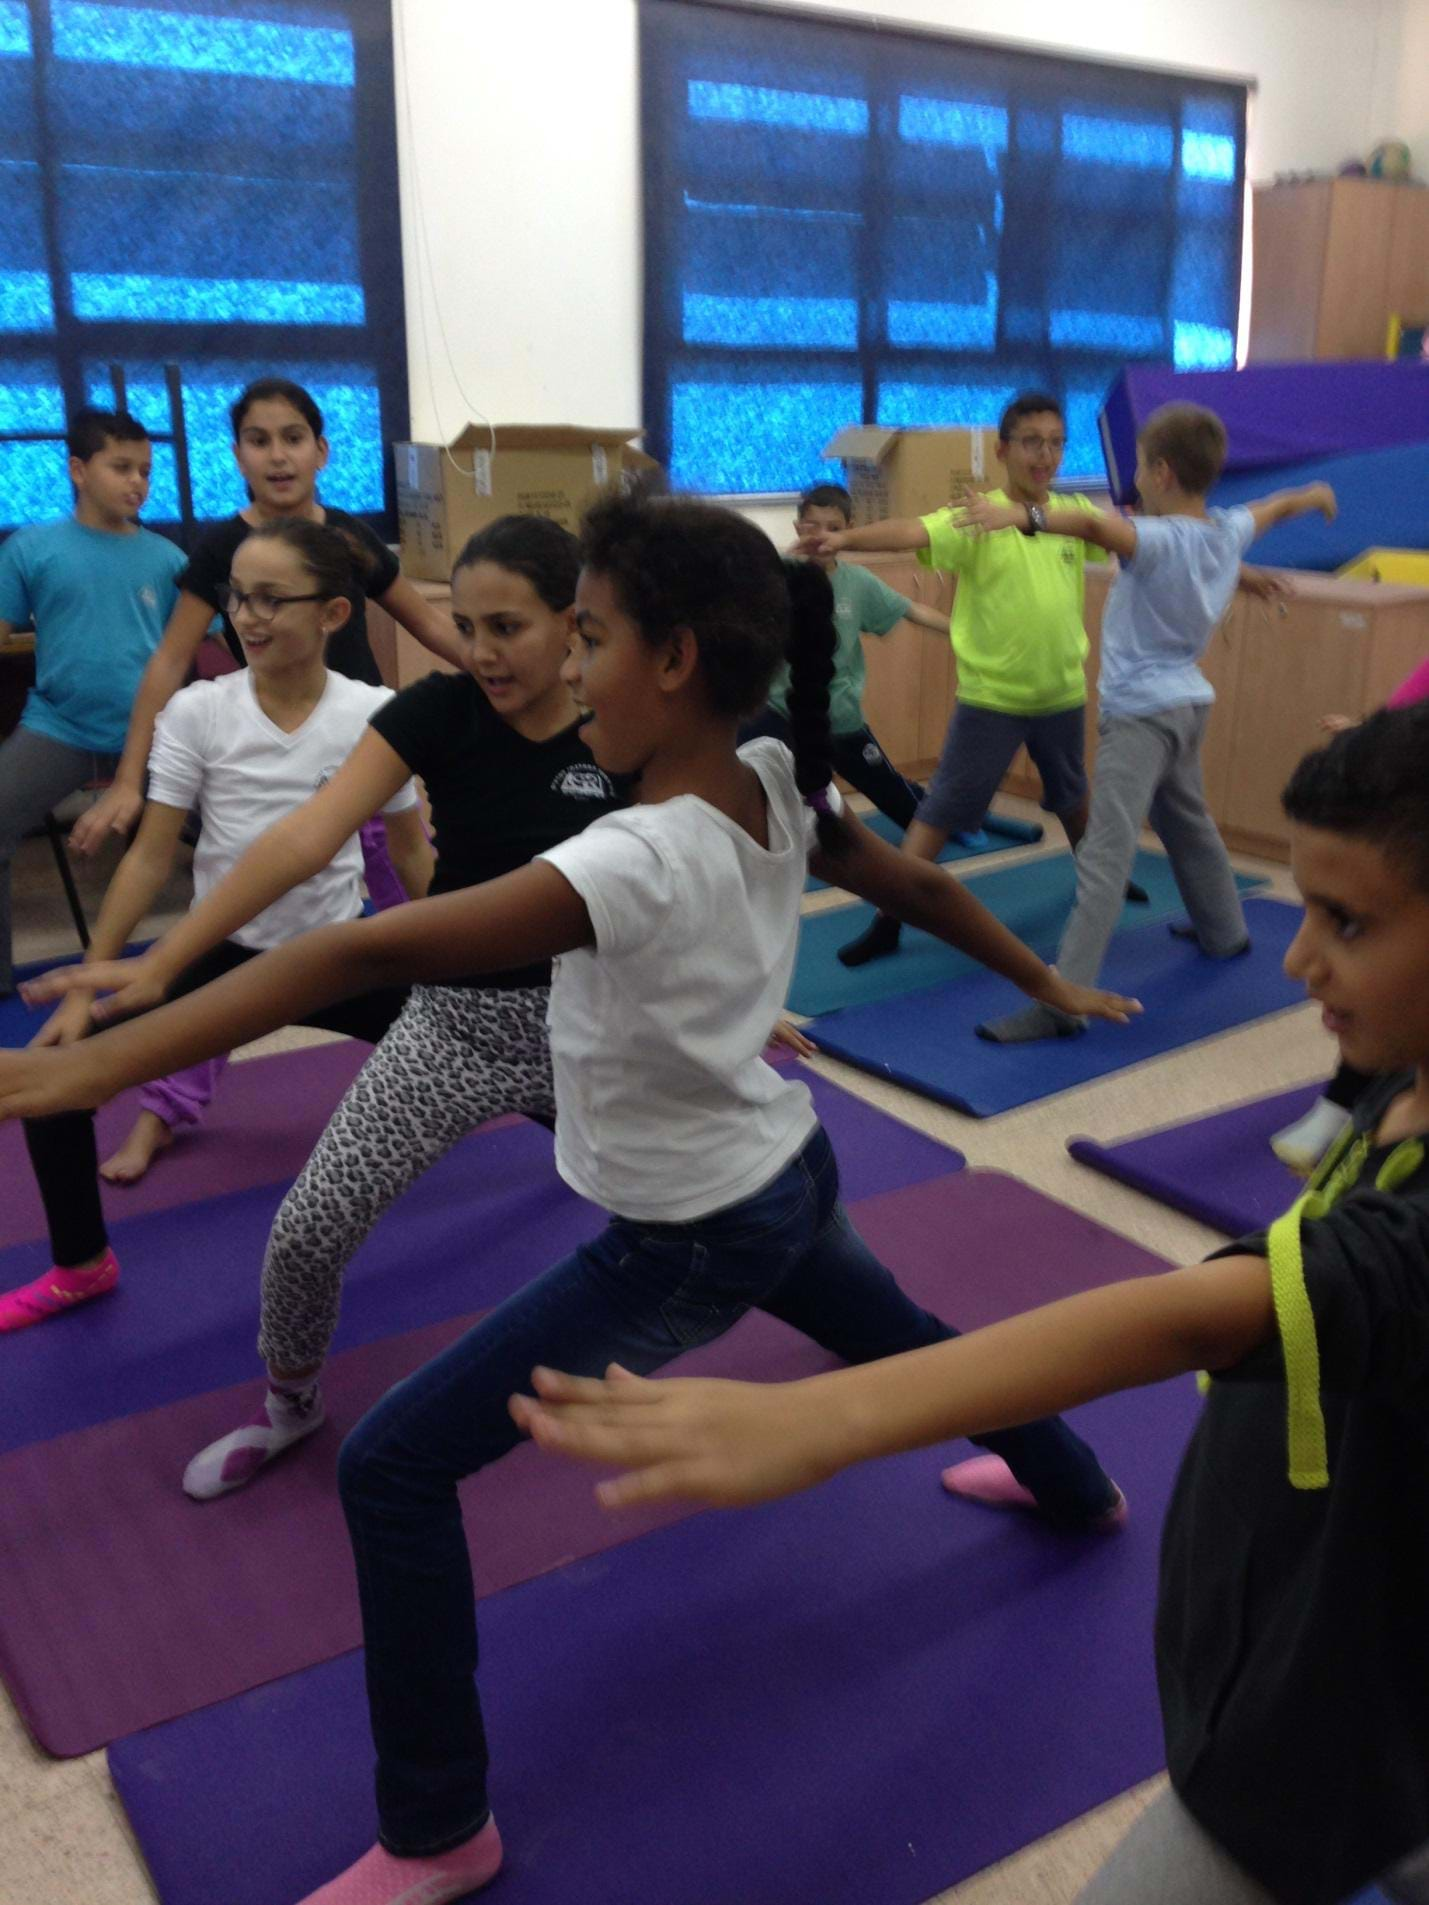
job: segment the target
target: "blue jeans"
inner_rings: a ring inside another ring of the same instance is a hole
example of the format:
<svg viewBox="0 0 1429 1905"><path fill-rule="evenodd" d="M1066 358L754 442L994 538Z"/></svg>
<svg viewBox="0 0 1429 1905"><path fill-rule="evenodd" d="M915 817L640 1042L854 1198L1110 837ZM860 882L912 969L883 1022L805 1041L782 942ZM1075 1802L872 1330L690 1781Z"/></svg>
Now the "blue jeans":
<svg viewBox="0 0 1429 1905"><path fill-rule="evenodd" d="M649 1224L614 1218L598 1236L508 1300L439 1357L389 1392L348 1435L339 1460L340 1489L354 1550L364 1628L367 1685L377 1757L377 1799L382 1843L398 1855L432 1854L460 1843L482 1827L488 1815L486 1739L475 1681L478 1653L473 1585L456 1484L506 1453L520 1438L506 1407L511 1392L525 1390L537 1362L580 1374L600 1374L612 1358L643 1374L724 1333L752 1307L776 1315L849 1363L870 1361L947 1339L957 1332L910 1300L858 1236L839 1202L836 1161L826 1135L818 1129L799 1156L763 1191L731 1207L686 1224ZM1052 1518L1071 1525L1090 1521L1113 1505L1116 1491L1089 1448L1058 1419L979 1439L1004 1457Z"/></svg>

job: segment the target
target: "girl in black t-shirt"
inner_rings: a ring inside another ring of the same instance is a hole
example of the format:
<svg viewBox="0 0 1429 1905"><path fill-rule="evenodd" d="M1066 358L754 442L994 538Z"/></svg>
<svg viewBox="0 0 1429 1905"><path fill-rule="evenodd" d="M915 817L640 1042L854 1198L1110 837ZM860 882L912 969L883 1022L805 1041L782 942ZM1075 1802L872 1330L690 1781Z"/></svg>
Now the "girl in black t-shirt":
<svg viewBox="0 0 1429 1905"><path fill-rule="evenodd" d="M93 854L109 835L129 836L143 811L147 765L157 716L189 677L202 640L217 614L222 617L224 639L236 663L243 665L243 652L225 609L232 557L254 526L287 518L327 522L357 539L371 562L365 594L356 596L348 623L334 638L326 660L333 672L380 686L382 682L366 635L365 598L372 598L438 658L456 664L460 650L450 620L419 595L386 545L360 520L318 501L315 485L330 456L321 411L308 390L276 376L249 384L230 409L235 458L251 499L241 511L204 529L178 582L181 592L162 639L142 677L114 784L76 824L70 842L82 854ZM102 1166L103 1176L118 1183L136 1183L177 1126L197 1123L212 1096L215 1068L201 1065L144 1088L137 1121L119 1151ZM382 819L369 816L361 832L366 883L374 905L383 909L405 897L389 858Z"/></svg>
<svg viewBox="0 0 1429 1905"><path fill-rule="evenodd" d="M104 1015L119 1016L155 1004L194 960L328 859L414 773L423 779L431 805L437 858L430 894L449 892L513 871L620 803L578 734L576 706L560 674L570 642L579 554L575 537L544 518L505 516L470 538L452 576L453 607L464 671L420 679L384 705L339 771L306 804L272 828L186 919L137 960L83 968L87 987L118 988ZM261 1349L270 1370L268 1394L254 1418L193 1458L183 1480L187 1493L202 1500L232 1490L324 1421L319 1375L336 1322L344 1267L378 1218L410 1184L462 1137L495 1116L516 1111L549 1122L555 1112L546 1024L551 971L546 963L453 985L417 986L337 1108L307 1165L277 1213L263 1269ZM57 973L42 995L56 997L67 982Z"/></svg>

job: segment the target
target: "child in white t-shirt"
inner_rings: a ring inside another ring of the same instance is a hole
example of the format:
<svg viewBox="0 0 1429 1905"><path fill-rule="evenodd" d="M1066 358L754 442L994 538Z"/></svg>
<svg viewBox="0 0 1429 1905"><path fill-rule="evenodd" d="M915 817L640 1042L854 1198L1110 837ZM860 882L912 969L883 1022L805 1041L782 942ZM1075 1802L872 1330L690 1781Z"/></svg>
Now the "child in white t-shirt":
<svg viewBox="0 0 1429 1905"><path fill-rule="evenodd" d="M555 957L549 1025L557 1101L557 1166L570 1185L614 1212L605 1230L515 1296L375 1407L343 1446L339 1481L362 1579L368 1681L378 1755L380 1844L311 1898L310 1905L387 1905L420 1894L434 1905L468 1895L495 1875L503 1855L486 1796L486 1741L475 1691L476 1616L456 1485L520 1440L507 1403L539 1362L599 1373L614 1358L644 1372L721 1335L752 1307L777 1315L850 1362L947 1339L952 1327L912 1303L855 1232L839 1202L837 1165L806 1088L762 1060L791 973L806 866L972 953L1059 1008L1123 1020L1133 1003L1065 984L942 869L901 856L845 812L830 784L828 693L835 643L828 578L807 563L785 567L760 531L731 513L698 504L617 497L587 518L574 650L566 671L596 764L639 781L639 800L498 880L294 941L200 992L61 1053L0 1054L0 1112L93 1103L125 1081L201 1057L323 1001L396 980L433 981ZM1122 1497L1089 1448L1057 1419L991 1437L988 1454L949 1472L951 1492L1032 1505L1061 1527L1110 1531L1125 1517ZM736 750L736 732L788 652L793 750L767 738Z"/></svg>
<svg viewBox="0 0 1429 1905"><path fill-rule="evenodd" d="M391 691L336 675L324 665L328 637L345 623L358 583L356 547L337 528L290 520L254 531L234 554L230 606L249 666L215 681L197 683L176 695L159 718L150 764L148 796L138 835L111 881L85 963L115 958L170 876L184 820L195 807L202 823L194 865L196 903L274 822L297 808L339 768ZM120 1273L103 1222L93 1118L81 1113L26 1122L26 1139L46 1210L55 1267L33 1282L0 1298L0 1332L27 1327L113 1289ZM361 911L362 850L355 833L324 866L195 964L179 984L188 991L313 927L356 919ZM424 894L433 863L410 779L384 807L393 859L410 894ZM396 1015L406 994L390 987L303 1020L376 1042ZM36 1045L70 1045L92 1029L93 990L70 992L37 1037Z"/></svg>

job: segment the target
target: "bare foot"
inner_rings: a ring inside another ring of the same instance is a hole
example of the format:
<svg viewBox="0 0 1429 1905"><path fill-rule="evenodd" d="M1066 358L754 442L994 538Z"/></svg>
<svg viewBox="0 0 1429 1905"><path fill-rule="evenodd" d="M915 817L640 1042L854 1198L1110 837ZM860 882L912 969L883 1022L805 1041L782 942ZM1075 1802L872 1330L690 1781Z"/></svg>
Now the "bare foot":
<svg viewBox="0 0 1429 1905"><path fill-rule="evenodd" d="M100 1175L108 1182L118 1185L133 1185L144 1177L154 1159L173 1142L173 1134L169 1126L153 1112L145 1110L140 1112L125 1141L117 1151L100 1165Z"/></svg>

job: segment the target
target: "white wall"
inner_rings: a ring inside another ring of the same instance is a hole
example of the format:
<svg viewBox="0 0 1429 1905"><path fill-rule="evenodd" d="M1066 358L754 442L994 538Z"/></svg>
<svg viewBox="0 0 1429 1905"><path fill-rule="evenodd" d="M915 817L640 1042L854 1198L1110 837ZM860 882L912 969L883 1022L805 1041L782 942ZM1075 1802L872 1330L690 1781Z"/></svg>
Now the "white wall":
<svg viewBox="0 0 1429 1905"><path fill-rule="evenodd" d="M639 423L641 305L635 0L393 0L412 423L419 438L455 433L478 407L497 421ZM1259 80L1251 118L1249 164L1255 179L1286 170L1330 169L1392 129L1416 140L1419 169L1429 172L1429 0L1105 0L1080 11L1075 42L1055 35L1066 13L1036 0L924 0L818 0L825 12L906 20L959 33L987 32L1009 41Z"/></svg>

